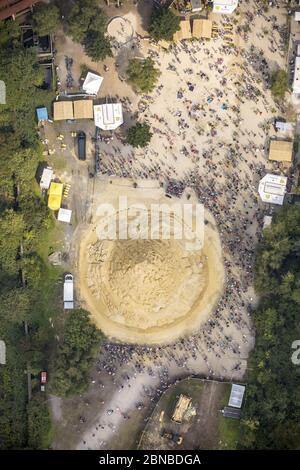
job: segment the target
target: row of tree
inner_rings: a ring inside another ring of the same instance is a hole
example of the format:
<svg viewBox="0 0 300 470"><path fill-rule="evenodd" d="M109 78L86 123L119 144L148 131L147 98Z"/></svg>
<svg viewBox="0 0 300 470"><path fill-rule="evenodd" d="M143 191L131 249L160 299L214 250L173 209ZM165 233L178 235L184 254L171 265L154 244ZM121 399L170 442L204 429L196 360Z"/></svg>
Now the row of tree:
<svg viewBox="0 0 300 470"><path fill-rule="evenodd" d="M91 362L87 360L92 356L91 346L95 347L99 342L98 334L90 323L86 313L81 311L74 314L64 327L57 327L63 314L62 305L62 272L57 268L50 267L47 262L48 249L45 240L50 239L54 222L36 182L37 169L42 160L42 149L38 136L35 114L37 105L48 105L54 98L53 92L42 90L43 70L39 65L35 48L24 49L21 41L20 30L14 21L0 22L0 62L1 78L6 84L6 105L0 105L0 327L0 337L6 344L6 365L0 365L0 449L21 448L44 448L50 445L51 433L51 421L45 394L40 392L39 374L42 369L50 370L51 388L62 394L82 390ZM32 398L28 404L27 383L27 372L31 374ZM58 376L62 363L65 371L64 387ZM57 331L64 342L57 349L55 337ZM82 372L80 378L72 373L72 368ZM25 334L25 321L28 327L29 334ZM54 321L55 329L50 326ZM56 353L60 359L56 360Z"/></svg>
<svg viewBox="0 0 300 470"><path fill-rule="evenodd" d="M300 339L300 203L284 207L275 217L271 227L265 230L263 239L258 248L256 266L256 288L261 297L261 304L254 314L254 321L256 329L256 345L249 362L248 382L245 407L242 423L242 432L240 446L244 448L267 449L297 449L300 445L300 366L293 363L292 358L293 351L292 346L293 341Z"/></svg>

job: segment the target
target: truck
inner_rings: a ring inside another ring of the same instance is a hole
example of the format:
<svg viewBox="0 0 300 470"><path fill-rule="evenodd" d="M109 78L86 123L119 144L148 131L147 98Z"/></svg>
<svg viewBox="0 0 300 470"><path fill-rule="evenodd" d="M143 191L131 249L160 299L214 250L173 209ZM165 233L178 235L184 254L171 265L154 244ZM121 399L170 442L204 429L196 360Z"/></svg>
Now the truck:
<svg viewBox="0 0 300 470"><path fill-rule="evenodd" d="M77 134L78 146L78 156L79 160L86 160L86 136L85 132L81 131L80 130Z"/></svg>
<svg viewBox="0 0 300 470"><path fill-rule="evenodd" d="M74 309L74 282L73 275L71 274L66 274L64 278L64 286L63 295L64 305L64 309Z"/></svg>

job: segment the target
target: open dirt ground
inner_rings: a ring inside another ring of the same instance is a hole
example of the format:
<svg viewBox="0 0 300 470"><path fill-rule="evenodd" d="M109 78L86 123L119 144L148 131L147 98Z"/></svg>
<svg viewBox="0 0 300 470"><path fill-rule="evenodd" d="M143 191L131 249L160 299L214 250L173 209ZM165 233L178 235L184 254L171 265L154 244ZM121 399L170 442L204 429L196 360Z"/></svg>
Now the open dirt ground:
<svg viewBox="0 0 300 470"><path fill-rule="evenodd" d="M267 172L286 170L267 160L269 139L276 136L273 125L274 118L284 115L284 110L276 105L268 88L270 74L276 67L285 68L287 19L285 2L265 13L263 0L251 1L240 0L237 12L231 16L211 15L218 29L218 37L209 41L184 41L166 51L137 38L138 51L145 56L151 55L161 72L158 86L151 94L139 96L135 94L127 83L120 80L114 58L105 61L110 70L104 73L104 64L91 63L80 46L62 34L57 37L58 74L63 88L65 80L65 55L74 57L73 73L75 82L79 87L80 65L84 63L105 77L98 97L117 96L123 103L125 125L114 134L114 141L101 143L101 176L88 183L82 173L79 180L74 170L72 205L78 225L70 243L70 255L74 268L78 272L78 246L90 227L89 223L93 218L93 209L101 199L102 186L112 181L120 188L125 187L122 181L143 182L159 181L170 196L180 197L185 190L192 188L199 200L213 216L221 241L226 280L223 293L211 316L192 335L165 346L147 346L115 343L109 340L103 346L92 374L89 391L81 397L61 401L53 448L107 449L136 448L141 431L154 404L168 386L176 380L194 374L204 377L237 380L241 379L247 370L247 359L254 342L251 316L256 300L253 289L253 270L255 246L261 235L264 215L273 213L270 208L260 203L257 194L258 181ZM136 150L125 143L125 131L137 118L150 123L154 136L146 150ZM141 1L138 8L129 8L135 17L138 31L144 36L144 24L149 15L148 7L153 2ZM225 47L224 43L229 27L235 48ZM78 183L82 184L84 196Z"/></svg>
<svg viewBox="0 0 300 470"><path fill-rule="evenodd" d="M120 233L116 233L117 239L98 240L97 226L105 226L109 220L109 215L95 216L81 243L79 266L79 286L81 295L99 328L110 338L116 338L125 342L153 344L167 343L196 330L207 320L221 297L224 283L224 270L221 246L215 222L209 213L205 212L206 226L203 219L203 240L190 251L188 239L174 239L174 232L169 240L162 239L162 225L159 219L155 227L150 217L151 207L155 204L175 210L187 203L191 204L191 199L173 199L172 203L165 197L163 189L151 189L151 199L147 197L147 188L136 189L116 186L112 182L103 193L103 203L110 203L116 210L118 227L121 215L117 212L119 208L119 196L125 197L131 207L140 207L141 203L146 203L142 221L147 228L157 231L158 240L138 239L119 240ZM129 223L136 221L133 216Z"/></svg>

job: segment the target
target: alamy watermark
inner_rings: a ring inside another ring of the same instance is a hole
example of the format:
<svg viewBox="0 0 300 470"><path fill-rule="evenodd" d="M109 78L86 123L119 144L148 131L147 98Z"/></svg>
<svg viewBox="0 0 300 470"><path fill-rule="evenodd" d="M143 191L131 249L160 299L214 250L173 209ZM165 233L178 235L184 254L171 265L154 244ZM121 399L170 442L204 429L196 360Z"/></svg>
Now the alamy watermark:
<svg viewBox="0 0 300 470"><path fill-rule="evenodd" d="M0 104L6 104L6 86L4 81L0 80Z"/></svg>
<svg viewBox="0 0 300 470"><path fill-rule="evenodd" d="M129 239L156 240L180 240L184 242L186 250L198 250L203 247L204 237L204 206L201 204L183 203L165 204L154 203L147 206L142 203L128 203L127 196L120 196L117 207L111 203L100 204L97 209L96 213L98 220L96 230L99 239L104 240L125 240Z"/></svg>

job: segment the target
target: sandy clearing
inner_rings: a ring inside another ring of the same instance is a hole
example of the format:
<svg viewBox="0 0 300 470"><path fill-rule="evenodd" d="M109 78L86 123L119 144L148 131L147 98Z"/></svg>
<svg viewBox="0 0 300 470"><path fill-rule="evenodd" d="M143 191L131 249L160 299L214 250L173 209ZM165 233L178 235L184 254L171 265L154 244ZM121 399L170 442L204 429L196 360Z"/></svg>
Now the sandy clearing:
<svg viewBox="0 0 300 470"><path fill-rule="evenodd" d="M184 240L99 240L97 233L97 224L104 224L101 218L95 216L92 224L84 235L80 245L79 264L79 284L80 294L98 327L109 337L126 342L151 344L166 343L173 341L177 338L191 333L207 320L222 294L225 276L223 264L221 244L215 222L207 210L204 215L208 222L204 228L204 241L203 250L187 251ZM150 211L150 204L146 197L146 191L127 189L125 185L119 189L119 194L130 197L131 203L147 202ZM113 185L109 185L103 195L103 202L118 201L116 196L117 188ZM156 198L160 197L160 203L168 203L163 191L152 189L150 202L154 200L153 193L157 192Z"/></svg>

